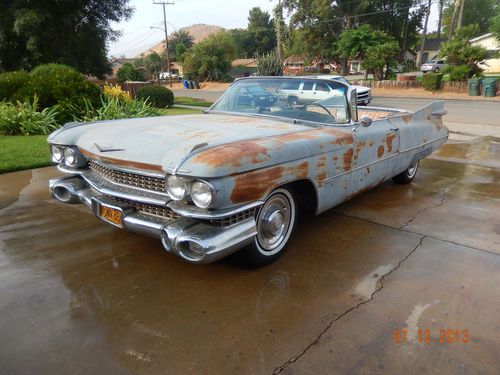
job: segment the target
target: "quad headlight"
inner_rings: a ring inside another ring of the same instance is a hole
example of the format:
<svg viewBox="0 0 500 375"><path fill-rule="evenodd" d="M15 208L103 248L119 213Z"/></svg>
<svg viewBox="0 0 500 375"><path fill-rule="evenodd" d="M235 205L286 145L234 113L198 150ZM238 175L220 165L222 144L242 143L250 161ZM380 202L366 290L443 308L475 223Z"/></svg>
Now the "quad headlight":
<svg viewBox="0 0 500 375"><path fill-rule="evenodd" d="M171 199L177 201L182 200L186 196L187 192L187 182L184 178L177 176L169 176L167 179L167 187L166 185L167 192Z"/></svg>
<svg viewBox="0 0 500 375"><path fill-rule="evenodd" d="M69 166L75 166L77 163L77 159L76 154L74 149L70 148L65 148L64 151L64 156L65 164Z"/></svg>
<svg viewBox="0 0 500 375"><path fill-rule="evenodd" d="M205 182L201 181L195 181L191 187L191 197L193 201L198 207L203 208L208 208L212 202L214 195L213 190L209 184Z"/></svg>
<svg viewBox="0 0 500 375"><path fill-rule="evenodd" d="M52 160L57 163L60 163L63 159L63 150L61 147L52 145L54 146L51 146Z"/></svg>
<svg viewBox="0 0 500 375"><path fill-rule="evenodd" d="M208 208L213 203L215 196L215 190L210 183L198 180L191 180L178 176L168 176L166 182L166 189L168 194L172 200L179 201L189 198L197 206L201 208Z"/></svg>

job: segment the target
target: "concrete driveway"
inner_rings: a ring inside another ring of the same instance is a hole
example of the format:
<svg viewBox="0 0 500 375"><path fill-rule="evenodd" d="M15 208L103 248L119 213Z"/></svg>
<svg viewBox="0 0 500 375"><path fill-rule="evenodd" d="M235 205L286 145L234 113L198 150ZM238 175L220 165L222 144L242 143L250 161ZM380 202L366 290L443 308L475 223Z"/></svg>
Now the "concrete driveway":
<svg viewBox="0 0 500 375"><path fill-rule="evenodd" d="M442 374L499 374L500 330L499 310L500 260L500 138L461 134L424 161L414 184L403 186L388 182L320 216L303 219L287 253L272 266L252 270L241 265L237 256L211 265L199 266L188 264L164 252L160 242L116 229L99 221L81 206L66 206L49 199L46 180L57 174L54 167L0 175L0 366L2 374L189 374L390 374L413 373Z"/></svg>

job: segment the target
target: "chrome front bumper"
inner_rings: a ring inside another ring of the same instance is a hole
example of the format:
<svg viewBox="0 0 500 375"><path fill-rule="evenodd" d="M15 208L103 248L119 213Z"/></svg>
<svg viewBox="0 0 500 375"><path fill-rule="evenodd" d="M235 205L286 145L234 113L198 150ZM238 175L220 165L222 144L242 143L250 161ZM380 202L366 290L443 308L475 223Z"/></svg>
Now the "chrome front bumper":
<svg viewBox="0 0 500 375"><path fill-rule="evenodd" d="M122 219L121 224L112 224L127 230L160 239L165 249L169 252L193 263L210 263L222 258L250 244L256 235L256 225L254 217L249 218L235 224L226 226L212 224L208 221L185 217L170 220L166 218L140 212L129 205L109 198L94 189L81 176L67 176L49 181L49 189L52 196L63 203L74 204L82 203L89 207L96 216L100 219L100 206L108 206L120 211Z"/></svg>

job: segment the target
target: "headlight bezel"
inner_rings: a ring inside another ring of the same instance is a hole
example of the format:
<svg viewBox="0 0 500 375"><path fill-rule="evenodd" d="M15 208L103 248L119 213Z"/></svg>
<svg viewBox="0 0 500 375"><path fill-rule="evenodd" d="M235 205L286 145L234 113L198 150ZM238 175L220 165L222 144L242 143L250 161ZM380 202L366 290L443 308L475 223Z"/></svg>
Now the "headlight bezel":
<svg viewBox="0 0 500 375"><path fill-rule="evenodd" d="M179 175L173 175L167 174L165 180L165 190L170 198L174 201L179 202L184 201L193 204L197 207L203 209L207 209L213 207L216 202L217 190L212 182L202 179L186 177ZM199 194L195 191L194 193L192 189L201 186L205 187L205 193L210 193L210 199L209 201L198 198ZM181 184L183 187L183 191L177 193L171 189L176 184Z"/></svg>
<svg viewBox="0 0 500 375"><path fill-rule="evenodd" d="M82 168L87 166L88 161L86 157L80 152L77 146L73 145L50 144L51 156L51 160L55 163L69 167L74 168ZM71 160L68 154L72 152L72 162L70 163L67 159ZM58 159L57 152L59 152L61 156Z"/></svg>
<svg viewBox="0 0 500 375"><path fill-rule="evenodd" d="M64 160L64 147L57 145L51 145L51 158L53 162L58 163L58 164L63 162ZM56 150L59 154L59 157L56 156Z"/></svg>
<svg viewBox="0 0 500 375"><path fill-rule="evenodd" d="M70 167L74 167L78 165L78 157L76 152L73 148L69 147L65 147L63 150L64 158L64 164Z"/></svg>

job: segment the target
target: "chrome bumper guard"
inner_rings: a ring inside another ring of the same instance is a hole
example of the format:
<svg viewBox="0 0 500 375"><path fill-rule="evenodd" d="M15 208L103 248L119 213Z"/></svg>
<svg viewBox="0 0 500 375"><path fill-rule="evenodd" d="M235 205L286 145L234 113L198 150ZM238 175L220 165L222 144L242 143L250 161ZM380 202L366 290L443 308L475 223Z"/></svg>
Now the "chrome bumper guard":
<svg viewBox="0 0 500 375"><path fill-rule="evenodd" d="M207 221L186 217L182 217L172 220L148 214L141 213L129 205L104 196L94 189L81 176L68 176L61 178L49 180L49 189L52 196L63 203L73 204L84 203L98 218L100 214L100 206L108 206L122 212L122 223L113 225L141 234L160 239L165 249L169 252L193 263L210 263L222 258L250 244L256 234L256 223L253 217L229 226L220 226L211 224Z"/></svg>

